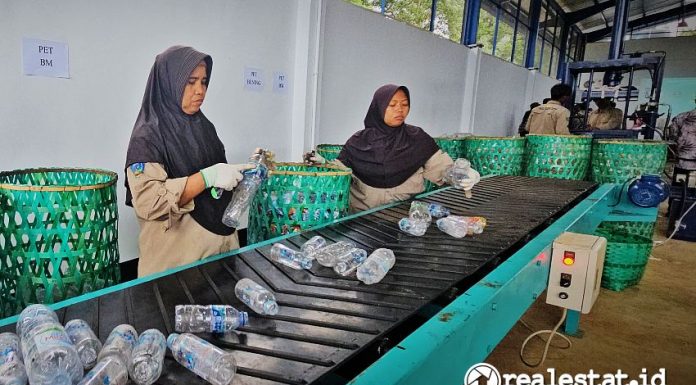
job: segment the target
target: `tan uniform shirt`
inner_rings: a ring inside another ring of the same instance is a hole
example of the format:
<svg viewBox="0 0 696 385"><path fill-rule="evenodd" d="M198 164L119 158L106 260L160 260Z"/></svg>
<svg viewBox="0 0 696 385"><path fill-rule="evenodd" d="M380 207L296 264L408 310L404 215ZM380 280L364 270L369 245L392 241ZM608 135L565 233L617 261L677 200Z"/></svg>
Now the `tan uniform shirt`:
<svg viewBox="0 0 696 385"><path fill-rule="evenodd" d="M442 185L444 175L449 166L453 165L453 160L439 149L429 160L410 177L404 182L398 186L390 188L378 188L367 185L354 175L352 181L350 191L350 207L352 212L358 212L389 203L408 199L415 195L424 191L424 180L426 179L438 185ZM339 167L347 167L337 159L331 162Z"/></svg>
<svg viewBox="0 0 696 385"><path fill-rule="evenodd" d="M613 108L608 110L596 110L589 113L588 120L588 126L594 129L605 130L613 129L617 129L621 128L623 116L623 111L617 108Z"/></svg>
<svg viewBox="0 0 696 385"><path fill-rule="evenodd" d="M570 134L568 127L570 115L570 111L564 107L558 101L552 100L547 103L532 109L525 129L531 134Z"/></svg>
<svg viewBox="0 0 696 385"><path fill-rule="evenodd" d="M186 185L187 177L177 178L169 178L161 164L146 162L142 173L134 174L131 168L127 168L127 177L133 198L132 202L141 229L139 237L140 256L138 266L138 276L140 277L190 263L206 257L238 248L239 244L237 233L227 236L218 235L210 232L197 223L189 214L194 208L194 200L183 206L178 206L179 199ZM206 189L203 193L209 193Z"/></svg>

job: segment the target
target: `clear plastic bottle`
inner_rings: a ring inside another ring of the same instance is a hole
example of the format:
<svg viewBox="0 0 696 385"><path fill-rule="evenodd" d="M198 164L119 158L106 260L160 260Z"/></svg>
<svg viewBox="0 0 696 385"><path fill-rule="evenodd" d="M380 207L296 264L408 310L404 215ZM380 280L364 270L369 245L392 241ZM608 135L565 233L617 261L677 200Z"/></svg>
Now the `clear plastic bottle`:
<svg viewBox="0 0 696 385"><path fill-rule="evenodd" d="M186 333L183 334L171 333L167 339L167 344L170 349L175 360L185 367L213 385L227 385L231 383L237 370L236 361L232 353L223 350L192 334Z"/></svg>
<svg viewBox="0 0 696 385"><path fill-rule="evenodd" d="M96 365L98 355L102 347L101 343L86 321L79 319L74 319L65 324L65 330L73 344L76 348L82 363L85 370L89 370Z"/></svg>
<svg viewBox="0 0 696 385"><path fill-rule="evenodd" d="M356 248L356 244L348 241L339 241L339 242L326 246L314 253L317 262L323 266L328 267L333 267L342 258L347 258L347 256L353 253Z"/></svg>
<svg viewBox="0 0 696 385"><path fill-rule="evenodd" d="M0 334L0 384L5 385L25 385L28 380L25 368L23 363L19 337L13 333L7 332Z"/></svg>
<svg viewBox="0 0 696 385"><path fill-rule="evenodd" d="M414 220L410 218L402 218L399 222L399 228L403 231L411 235L416 236L423 236L426 232L429 226L430 222L426 221L420 221Z"/></svg>
<svg viewBox="0 0 696 385"><path fill-rule="evenodd" d="M123 363L125 368L130 359L133 347L134 347L138 337L137 331L130 325L126 324L122 324L115 327L109 335L98 356L98 361L101 361L109 357L114 357L118 359Z"/></svg>
<svg viewBox="0 0 696 385"><path fill-rule="evenodd" d="M159 378L162 372L166 347L166 341L164 336L158 329L149 329L141 333L132 352L132 356L128 366L128 372L132 381L139 385L149 385L155 383Z"/></svg>
<svg viewBox="0 0 696 385"><path fill-rule="evenodd" d="M338 274L343 276L347 276L353 273L357 268L360 265L366 260L367 256L366 251L361 249L356 248L350 253L345 255L341 258L339 260L334 267L334 271Z"/></svg>
<svg viewBox="0 0 696 385"><path fill-rule="evenodd" d="M79 385L102 385L106 384L111 385L126 385L128 382L128 373L127 368L123 362L114 356L110 356L98 362L96 366L90 370L78 384Z"/></svg>
<svg viewBox="0 0 696 385"><path fill-rule="evenodd" d="M476 217L465 217L468 218L469 228L469 234L482 234L487 224L486 218L478 216Z"/></svg>
<svg viewBox="0 0 696 385"><path fill-rule="evenodd" d="M51 309L43 305L31 305L21 313L17 322L17 330L21 330L20 341L28 378L31 385L67 385L75 383L82 378L83 370L83 365L76 350L62 325L57 321L57 317Z"/></svg>
<svg viewBox="0 0 696 385"><path fill-rule="evenodd" d="M438 219L436 222L437 227L442 231L453 237L458 238L462 238L466 236L469 232L469 228L468 221L464 217L456 216L447 216L449 217Z"/></svg>
<svg viewBox="0 0 696 385"><path fill-rule="evenodd" d="M254 169L247 170L243 172L243 178L234 189L232 197L223 215L222 221L226 226L235 228L239 227L243 215L248 208L260 185L267 177L268 170L265 164L266 156L264 151L253 154L249 159L249 163L257 165Z"/></svg>
<svg viewBox="0 0 696 385"><path fill-rule="evenodd" d="M312 237L301 246L300 251L305 254L308 259L315 259L314 254L316 251L326 246L327 242L322 236L317 236Z"/></svg>
<svg viewBox="0 0 696 385"><path fill-rule="evenodd" d="M395 256L392 250L384 248L379 248L374 251L360 266L358 266L356 275L359 280L369 285L377 283L385 277L387 273L395 264Z"/></svg>
<svg viewBox="0 0 696 385"><path fill-rule="evenodd" d="M444 179L447 183L458 189L462 189L464 184L470 187L464 189L467 198L471 198L471 187L480 181L480 174L471 167L470 161L464 158L458 158L450 168L446 171Z"/></svg>
<svg viewBox="0 0 696 385"><path fill-rule="evenodd" d="M446 207L442 205L435 203L429 203L428 206L428 210L430 214L433 218L441 218L450 215L450 210Z"/></svg>
<svg viewBox="0 0 696 385"><path fill-rule="evenodd" d="M274 315L278 313L278 306L274 295L270 291L248 278L243 278L237 282L235 289L235 293L237 297L254 311L259 314Z"/></svg>
<svg viewBox="0 0 696 385"><path fill-rule="evenodd" d="M293 250L281 243L274 243L270 251L270 256L272 260L297 270L308 269L312 268L312 260L306 257L304 253Z"/></svg>
<svg viewBox="0 0 696 385"><path fill-rule="evenodd" d="M216 333L227 333L241 326L247 325L248 321L248 312L240 311L231 306L225 305L177 305L175 308L175 331L180 332L199 333L203 332Z"/></svg>
<svg viewBox="0 0 696 385"><path fill-rule="evenodd" d="M428 204L424 202L418 201L412 201L409 212L409 218L415 221L429 222L433 221L429 210Z"/></svg>

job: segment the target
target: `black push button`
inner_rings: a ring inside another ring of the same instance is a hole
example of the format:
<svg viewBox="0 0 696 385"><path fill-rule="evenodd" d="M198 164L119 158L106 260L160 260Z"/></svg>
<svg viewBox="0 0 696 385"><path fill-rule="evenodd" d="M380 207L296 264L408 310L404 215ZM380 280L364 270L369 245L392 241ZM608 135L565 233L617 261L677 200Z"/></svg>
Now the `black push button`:
<svg viewBox="0 0 696 385"><path fill-rule="evenodd" d="M568 294L565 292L560 292L559 294L559 298L563 299L567 299L568 298Z"/></svg>
<svg viewBox="0 0 696 385"><path fill-rule="evenodd" d="M563 273L561 275L560 282L560 286L563 287L570 287L572 275L571 274Z"/></svg>

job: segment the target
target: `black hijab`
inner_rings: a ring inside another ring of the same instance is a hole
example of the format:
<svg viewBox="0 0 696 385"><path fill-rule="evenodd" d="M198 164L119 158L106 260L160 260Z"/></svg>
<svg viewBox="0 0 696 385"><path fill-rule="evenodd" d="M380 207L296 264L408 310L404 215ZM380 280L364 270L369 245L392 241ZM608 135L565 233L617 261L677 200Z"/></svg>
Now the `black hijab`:
<svg viewBox="0 0 696 385"><path fill-rule="evenodd" d="M186 177L214 164L226 161L224 146L218 137L214 125L199 111L191 116L184 113L181 106L184 89L190 75L201 61L206 62L208 82L210 82L212 67L212 57L188 47L173 46L157 56L149 76L140 111L134 126L127 153L126 169L134 164L151 162L163 164L169 178ZM231 197L231 192L224 192L222 199L216 200L211 197L210 191L206 190L194 198L195 208L191 213L195 221L211 232L220 235L231 235L235 230L222 224L221 219L227 204ZM126 204L132 207L132 195L126 178L125 184L127 191Z"/></svg>
<svg viewBox="0 0 696 385"><path fill-rule="evenodd" d="M363 182L370 186L378 188L388 188L395 187L403 183L425 164L428 159L440 149L432 138L419 127L409 125L405 123L398 127L390 127L384 121L385 112L394 94L399 90L404 91L410 103L410 93L406 87L389 84L379 88L375 93L364 121L365 129L354 134L345 144L338 158L341 162L352 169L354 174Z"/></svg>

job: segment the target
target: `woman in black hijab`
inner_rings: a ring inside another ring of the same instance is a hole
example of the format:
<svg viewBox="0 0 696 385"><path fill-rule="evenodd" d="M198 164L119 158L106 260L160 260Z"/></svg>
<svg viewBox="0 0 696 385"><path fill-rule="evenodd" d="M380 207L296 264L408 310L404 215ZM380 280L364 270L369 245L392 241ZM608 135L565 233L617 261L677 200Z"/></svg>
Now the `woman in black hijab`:
<svg viewBox="0 0 696 385"><path fill-rule="evenodd" d="M365 129L354 134L345 144L335 163L352 169L354 178L351 187L351 210L360 211L395 201L409 199L414 195L423 192L425 179L442 186L445 172L453 163L452 159L440 150L433 138L422 129L405 123L410 110L410 95L407 87L388 84L376 90L364 121Z"/></svg>
<svg viewBox="0 0 696 385"><path fill-rule="evenodd" d="M137 275L142 276L172 268L239 247L236 231L222 224L221 217L231 197L231 191L243 177L241 173L252 165L227 165L224 148L213 125L200 110L206 94L212 70L212 57L188 47L174 46L157 56L150 73L140 111L132 132L126 159L126 204L134 208L141 228L139 239L140 256ZM224 189L221 199L214 199L211 195Z"/></svg>

